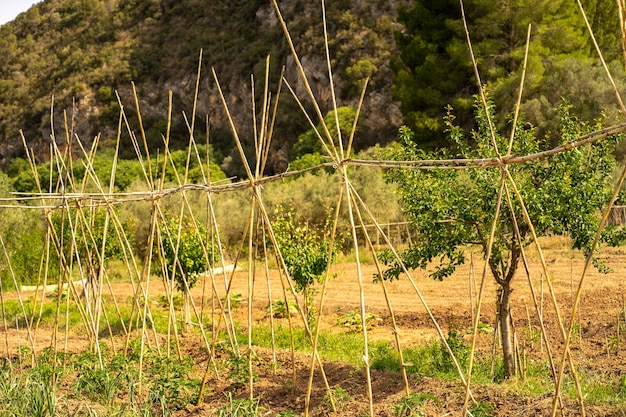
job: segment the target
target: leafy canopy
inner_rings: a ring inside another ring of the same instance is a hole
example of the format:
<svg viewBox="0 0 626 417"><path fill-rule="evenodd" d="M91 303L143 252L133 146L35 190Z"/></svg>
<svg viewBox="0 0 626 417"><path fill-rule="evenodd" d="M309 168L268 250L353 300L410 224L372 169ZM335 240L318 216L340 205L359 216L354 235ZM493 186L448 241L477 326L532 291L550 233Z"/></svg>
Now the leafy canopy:
<svg viewBox="0 0 626 417"><path fill-rule="evenodd" d="M598 68L595 51L576 2L561 0L539 0L531 2L524 0L499 1L489 0L467 0L464 4L468 26L482 82L488 85L500 114L500 121L505 122L505 115L511 112L521 75L528 27L532 24L526 79L522 108L528 121L534 124L542 135L549 133L551 139L559 141L558 115L554 112L563 97L575 105L577 114L582 120L592 121L606 113L612 114L614 99L604 79ZM472 96L475 92L476 81L472 67L458 0L414 0L398 8L398 21L404 29L395 33L398 54L390 63L395 76L393 83L393 95L399 100L405 124L415 133L415 140L430 150L449 145L443 121L446 105L451 104L457 112L457 123L468 132L476 127L472 114ZM616 62L621 48L612 34L619 33L616 7L600 6L596 0L583 0L587 16L607 58ZM622 72L623 64L610 67L614 74Z"/></svg>
<svg viewBox="0 0 626 417"><path fill-rule="evenodd" d="M387 175L388 181L397 184L399 198L412 227L416 229L418 238L411 247L400 253L407 268L426 268L431 261L440 261L431 272L431 277L440 280L452 274L457 266L465 262L464 250L467 245L477 244L486 251L501 181L501 174L499 168L462 170L390 170ZM599 223L599 211L608 201L612 192L612 174L615 164L611 151L617 138L613 137L546 158L509 166L509 170L522 196L538 236L557 234L572 237L574 248L588 251ZM449 108L445 122L449 138L454 147L452 151L444 150L428 153L418 148L413 139L413 134L406 126L400 129L400 145L392 149L389 156L396 160L442 159L453 158L489 158L495 156L484 111L481 105L476 105L477 130L468 138L456 124ZM499 283L509 282L517 266L520 250L514 231L512 215L517 219L522 246L531 243L529 226L524 219L517 199L512 194L513 212L509 209L504 196L489 265ZM545 145L536 136L533 128L521 121L516 126L512 153L523 155L539 152ZM560 137L562 142L573 140L590 130L589 126L580 123L570 115L568 106L564 105L559 109L561 117ZM384 272L384 278L398 278L402 271L401 265L388 253L383 253L382 260L391 267ZM506 154L509 139L496 133L496 140L501 153ZM615 237L614 230L608 229L606 235ZM489 109L492 119L494 110L492 105Z"/></svg>
<svg viewBox="0 0 626 417"><path fill-rule="evenodd" d="M194 225L193 220L189 218L183 218L181 223L178 216L171 216L161 232L161 242L165 259L165 264L171 272L173 270L173 278L176 283L178 291L185 293L187 288L192 289L195 285L198 279L200 273L206 271L207 267L212 265L216 260L211 245L206 244L206 229L200 224ZM205 247L206 249L207 257L205 257Z"/></svg>
<svg viewBox="0 0 626 417"><path fill-rule="evenodd" d="M326 154L326 153L318 136L318 132L326 140L323 131L323 126L319 123L316 129L310 129L298 137L298 141L293 145L293 159L296 160L308 154ZM345 140L350 134L354 120L356 116L356 110L350 106L344 106L337 109L337 117L342 137ZM324 123L327 127L333 139L335 146L338 147L338 135L335 111L331 109L324 118Z"/></svg>
<svg viewBox="0 0 626 417"><path fill-rule="evenodd" d="M327 231L320 232L297 221L294 209L285 210L281 207L276 210L272 224L274 233L288 272L295 285L297 291L305 292L316 282L321 283L325 272L329 264L329 251L331 254L331 263L335 258L336 254L334 248L331 252L330 240Z"/></svg>

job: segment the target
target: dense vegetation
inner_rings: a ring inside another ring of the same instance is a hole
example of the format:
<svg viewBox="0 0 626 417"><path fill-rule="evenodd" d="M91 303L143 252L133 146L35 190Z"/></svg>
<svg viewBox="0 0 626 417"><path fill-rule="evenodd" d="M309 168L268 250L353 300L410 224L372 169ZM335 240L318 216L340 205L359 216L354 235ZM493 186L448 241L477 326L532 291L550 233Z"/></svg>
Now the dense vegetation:
<svg viewBox="0 0 626 417"><path fill-rule="evenodd" d="M264 80L265 56L271 55L270 82L275 90L282 66L286 64L286 78L302 92L271 3L266 0L248 0L232 5L227 1L171 0L45 0L0 28L0 52L4 58L0 66L0 167L6 170L14 156L24 156L20 128L41 162L48 159L51 128L50 109L54 96L54 118L56 142L65 142L63 108L81 140L87 144L100 133L103 146L113 146L119 110L116 92L120 95L133 129L137 128L131 82L136 83L150 152L163 148L168 90L173 90L174 102L171 142L174 149L186 146L188 133L183 114L192 110L193 87L199 53L203 49L203 73L197 115L202 121L209 116L210 130L196 127L195 137L209 136L217 159L228 176L243 174L208 68L215 67L220 82L231 95L235 117L246 150L252 154L253 136L250 102L250 74L255 74L258 100L260 80ZM360 148L392 141L402 120L415 132L415 141L431 149L446 145L443 121L445 105L453 104L459 124L467 130L473 127L471 97L476 91L459 6L456 1L402 0L365 4L343 1L329 2L327 12L331 54L340 105L355 107L364 78L372 76L355 145ZM589 123L603 114L614 115L613 95L604 81L600 65L578 8L574 2L469 0L464 3L479 68L501 115L510 113L519 81L528 24L533 23L526 88L522 108L528 121L538 128L538 135L557 141L556 109L564 96L574 105L574 114ZM279 3L313 83L313 87L325 113L331 109L328 77L324 63L321 11L317 3L290 0ZM303 149L292 149L309 127L293 97L282 89L268 172L284 171ZM585 9L606 58L615 74L622 74L619 23L615 3L584 0ZM136 157L128 139L122 139L121 157L132 159Z"/></svg>
<svg viewBox="0 0 626 417"><path fill-rule="evenodd" d="M614 188L612 176L615 165L611 147L620 137L614 136L609 139L546 158L509 166L511 181L498 169L444 170L415 171L398 169L389 171L387 178L397 184L402 205L411 225L417 232L416 241L401 253L402 264L389 253L384 253L383 260L392 266L384 272L383 278L398 278L406 269L431 268L430 277L443 280L453 274L457 267L466 262L466 245L477 245L488 260L489 269L499 288L496 302L506 378L515 376L515 366L510 299L513 289L512 283L524 254L524 248L533 243L536 236L565 235L571 237L574 248L589 254L600 221L598 213L609 201ZM447 116L446 123L453 148L449 153L425 153L412 140L413 133L407 128L400 129L401 145L391 151L389 156L398 160L437 159L473 159L490 158L496 145L503 154L508 148L514 154L529 155L542 150L535 131L519 120L513 142L496 132L492 138L490 124L494 119L494 108L490 107L488 116L481 104L476 104L476 120L479 127L472 138L477 144L472 147L460 127L456 126L452 113ZM570 142L586 132L563 106L560 110L560 136ZM617 227L605 229L605 240L616 245L623 244L624 229ZM519 189L523 205L513 191Z"/></svg>
<svg viewBox="0 0 626 417"><path fill-rule="evenodd" d="M65 142L62 110L67 109L68 121L75 123L74 132L88 145L99 132L104 146L112 146L117 129L119 108L116 92L120 95L133 129L137 129L134 100L130 85L133 80L137 87L143 120L151 153L163 148L161 135L165 133L167 113L167 92L172 89L174 102L171 144L173 149L186 146L189 134L181 112L190 116L199 51L203 50L203 76L196 115L202 120L210 116L210 139L219 157L235 156L235 162L226 162L224 169L229 175L242 173L226 121L208 68L214 67L221 83L233 98L234 113L246 148L253 146L250 98L250 74L255 74L259 96L261 80L265 78L265 57L271 55L270 88L276 89L282 66L287 65L287 79L295 83L295 66L287 59L288 49L270 1L247 0L234 3L226 1L173 0L45 0L0 28L0 128L0 166L6 170L12 158L25 154L18 130L23 129L29 146L34 148L39 161L46 161L49 150L51 97L54 96L56 141ZM363 79L372 74L372 91L388 90L391 80L388 61L394 46L391 34L396 27L393 21L395 2L380 6L355 5L342 1L328 4L328 15L340 98L345 105L356 105ZM321 10L318 4L294 0L280 3L302 54L313 68L325 111L330 109L322 44ZM288 163L292 145L309 127L297 104L284 88L274 135L269 171L284 170ZM355 144L361 147L391 139L398 123L389 124L389 99L365 111L378 115L373 128ZM123 139L121 155L126 158L136 158L129 139ZM206 137L206 129L200 128L196 133L197 138Z"/></svg>
<svg viewBox="0 0 626 417"><path fill-rule="evenodd" d="M532 23L527 73L522 105L526 120L538 128L539 137L548 136L551 141L560 142L557 110L563 97L574 105L574 113L583 121L592 122L604 112L611 117L616 114L616 100L606 79L577 3L572 1L514 1L470 0L464 2L470 34L482 81L487 85L501 116L509 115L515 104L521 76L528 26ZM395 78L393 88L394 96L400 101L405 123L415 132L415 139L422 147L435 148L448 144L444 134L445 107L450 104L455 108L458 123L466 129L475 127L472 115L472 97L476 92L476 81L469 54L458 1L414 0L410 7L400 7L398 20L406 29L395 34L400 54L391 60ZM588 0L582 2L604 56L618 80L623 78L622 48L619 37L620 31L616 5L606 2ZM502 126L507 117L501 117Z"/></svg>

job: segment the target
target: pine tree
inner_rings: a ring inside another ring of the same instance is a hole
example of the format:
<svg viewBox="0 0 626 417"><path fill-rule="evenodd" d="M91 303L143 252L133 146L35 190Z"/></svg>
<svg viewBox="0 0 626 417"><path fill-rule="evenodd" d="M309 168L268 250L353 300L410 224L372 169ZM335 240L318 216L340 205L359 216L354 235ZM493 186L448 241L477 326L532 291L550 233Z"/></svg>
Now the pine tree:
<svg viewBox="0 0 626 417"><path fill-rule="evenodd" d="M613 95L607 87L589 35L576 2L561 0L540 0L531 2L527 0L470 0L465 2L466 17L482 83L487 84L502 121L513 111L519 88L528 28L532 24L527 70L522 106L527 121L537 127L539 136L548 135L553 140L558 140L557 109L564 97L571 103L582 120L591 122L614 107ZM399 20L406 29L395 37L400 53L393 67L395 71L394 94L400 100L405 122L415 133L416 142L425 147L444 147L448 144L442 140L444 108L450 103L458 113L458 124L467 130L475 127L471 122L471 96L477 89L461 19L460 8L457 1L438 2L427 0L415 0L410 9L399 8ZM587 15L602 46L609 50L607 58L619 58L620 51L616 36L617 17L614 3L599 6L597 1L587 0L586 4L588 8Z"/></svg>

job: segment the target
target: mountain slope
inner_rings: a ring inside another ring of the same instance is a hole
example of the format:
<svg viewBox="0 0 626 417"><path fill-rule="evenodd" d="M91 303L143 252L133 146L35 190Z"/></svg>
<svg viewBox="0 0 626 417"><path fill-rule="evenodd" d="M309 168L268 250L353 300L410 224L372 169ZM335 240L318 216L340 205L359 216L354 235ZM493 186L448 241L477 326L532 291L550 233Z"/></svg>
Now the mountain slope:
<svg viewBox="0 0 626 417"><path fill-rule="evenodd" d="M42 162L48 158L51 134L50 113L54 102L55 139L61 144L65 142L64 118L74 123L74 131L86 145L99 133L104 146L111 145L116 133L119 111L115 92L119 93L133 128L137 128L131 82L135 83L151 153L161 147L167 113L167 94L171 89L174 99L173 146L184 146L189 138L183 114L191 116L199 52L203 50L203 70L198 102L196 138L206 136L204 119L210 118L210 138L218 154L234 156L233 143L210 69L215 68L246 149L250 152L253 142L250 75L254 73L258 109L263 86L266 56L271 55L270 89L275 92L282 66L286 66L285 76L301 98L305 97L272 5L268 0L227 1L175 0L45 0L0 29L0 153L0 167L7 169L12 157L24 155L19 129L23 129L28 144ZM341 1L329 2L327 11L332 60L339 105L356 105L364 76L372 76L360 123L363 128L355 143L360 147L392 140L402 118L391 96L391 72L388 66L389 56L394 53L395 10L398 2ZM324 112L331 109L328 75L324 56L321 7L318 2L287 0L279 4ZM285 87L281 96L269 171L286 169L291 148L298 135L310 128ZM229 174L240 174L237 155L225 167ZM123 138L123 154L131 158L134 152L129 140Z"/></svg>

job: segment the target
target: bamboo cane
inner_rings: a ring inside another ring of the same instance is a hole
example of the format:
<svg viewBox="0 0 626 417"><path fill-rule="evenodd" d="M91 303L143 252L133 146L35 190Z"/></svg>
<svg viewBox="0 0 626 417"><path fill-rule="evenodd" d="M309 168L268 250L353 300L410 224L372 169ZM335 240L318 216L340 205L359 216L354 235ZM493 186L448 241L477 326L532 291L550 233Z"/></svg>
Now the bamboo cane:
<svg viewBox="0 0 626 417"><path fill-rule="evenodd" d="M485 263L480 284L476 307L476 316L473 325L473 331L466 376L467 380L465 387L465 393L463 409L463 416L467 415L470 397L470 386L477 339L478 325L480 317L486 279L488 268L488 263L490 258L498 222L498 218L500 214L501 203L505 185L504 173L501 177L501 183L494 212L494 216L488 240L485 258Z"/></svg>
<svg viewBox="0 0 626 417"><path fill-rule="evenodd" d="M395 314L392 306L387 287L384 279L380 279L380 281L384 296L391 319L392 323L392 329L401 366L401 371L405 388L405 394L410 396L410 389L406 369L407 365L404 360L401 342L400 339L400 331L397 325ZM380 263L376 255L376 251L370 236L365 227L361 212L358 207L357 200L353 198L357 216L362 228L367 245L369 248L375 263L377 271L380 277L382 277L383 273Z"/></svg>
<svg viewBox="0 0 626 417"><path fill-rule="evenodd" d="M270 279L270 275L268 257L267 237L264 226L262 229L262 238L264 258L265 275L266 279L268 296L268 304L270 327L270 331L272 354L272 364L274 375L277 371L277 356L275 336L275 328L274 317L273 302ZM290 308L287 302L285 305L287 311Z"/></svg>
<svg viewBox="0 0 626 417"><path fill-rule="evenodd" d="M339 216L341 204L343 197L343 186L339 190L339 197L337 201L331 234L330 233L329 251L325 276L323 281L320 300L318 308L318 314L315 327L312 346L314 351L317 350L319 335L321 329L322 317L327 285L330 279L330 268L332 260ZM305 400L305 416L308 416L310 411L310 405L315 364L315 359L312 355L309 370L309 378L307 388L307 392ZM334 401L333 397L329 397L330 401ZM289 305L285 304L288 310Z"/></svg>
<svg viewBox="0 0 626 417"><path fill-rule="evenodd" d="M291 36L279 8L276 0L272 0L276 13L288 43L298 70L306 91L314 107L315 112L322 127L324 135L323 139L318 133L318 135L328 155L332 155L335 160L340 160L339 154L338 154L332 137L324 121L323 115L315 97L305 74L304 69L299 58L292 41ZM313 128L317 131L314 125Z"/></svg>
<svg viewBox="0 0 626 417"><path fill-rule="evenodd" d="M273 245L277 245L276 240L267 211L260 196L260 191L259 186L255 184L251 170L244 153L239 137L219 83L214 69L213 76L216 82L217 88L229 121L239 153L241 158L257 204L266 225L270 225L268 228L270 238ZM295 299L308 337L312 342L312 335L302 306L297 297ZM316 357L321 370L322 376L330 397L332 394L325 373L322 366L321 360L317 351L312 352ZM281 265L284 270L286 275L288 275L286 266L279 250L277 251L281 260ZM287 282L294 296L296 292L291 281L287 278ZM331 406L334 404L331 399Z"/></svg>
<svg viewBox="0 0 626 417"><path fill-rule="evenodd" d="M410 272L402 261L400 256L387 235L382 228L377 222L374 215L360 197L356 191L352 194L359 202L369 217L373 222L389 249L401 266L403 272L407 277L429 317L438 334L440 341L450 356L456 371L464 386L468 386L466 378L460 366L456 357L450 347L440 326L422 293L416 283ZM475 401L473 396L470 389L470 396L473 402Z"/></svg>

